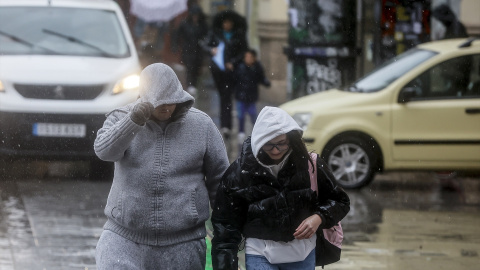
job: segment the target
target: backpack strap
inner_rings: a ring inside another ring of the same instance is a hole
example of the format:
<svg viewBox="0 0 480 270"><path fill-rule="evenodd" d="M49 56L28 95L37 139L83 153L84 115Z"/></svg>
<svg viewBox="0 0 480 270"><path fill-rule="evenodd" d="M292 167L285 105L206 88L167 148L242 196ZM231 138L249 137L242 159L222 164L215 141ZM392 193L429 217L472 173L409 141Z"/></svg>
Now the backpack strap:
<svg viewBox="0 0 480 270"><path fill-rule="evenodd" d="M314 168L310 162L308 162L310 179L311 185L311 189L317 192L317 196L318 194L317 173L317 169L319 169L316 167L317 161L316 163L317 157L318 155L315 153L310 153L311 158L315 166Z"/></svg>

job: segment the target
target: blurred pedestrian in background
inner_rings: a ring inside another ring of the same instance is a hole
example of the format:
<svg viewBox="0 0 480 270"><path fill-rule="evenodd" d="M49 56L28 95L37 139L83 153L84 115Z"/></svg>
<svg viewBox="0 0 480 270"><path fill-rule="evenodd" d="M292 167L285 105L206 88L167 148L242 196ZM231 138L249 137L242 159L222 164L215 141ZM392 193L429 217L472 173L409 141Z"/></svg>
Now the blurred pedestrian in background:
<svg viewBox="0 0 480 270"><path fill-rule="evenodd" d="M442 39L460 38L464 37L468 37L468 35L465 27L457 18L455 14L447 4L442 4L433 9L432 16L442 23L445 28L445 32Z"/></svg>
<svg viewBox="0 0 480 270"><path fill-rule="evenodd" d="M232 127L232 110L233 76L233 72L236 66L244 58L244 53L248 48L248 43L246 37L247 24L245 18L241 16L237 13L231 10L225 10L214 16L212 26L205 48L212 56L210 67L211 73L220 97L220 123L221 131L225 139L229 139Z"/></svg>
<svg viewBox="0 0 480 270"><path fill-rule="evenodd" d="M238 143L242 145L245 138L245 123L246 115L248 114L253 125L255 122L257 117L256 102L258 101L259 93L258 84L262 84L268 87L270 86L270 81L265 76L263 67L257 59L257 55L256 51L252 49L248 49L244 54L243 62L242 60L234 70L234 89L239 127L238 132Z"/></svg>
<svg viewBox="0 0 480 270"><path fill-rule="evenodd" d="M205 16L200 6L196 4L191 4L188 11L188 16L180 25L175 33L173 45L173 51L176 51L179 46L181 49L181 58L182 64L184 64L186 68L186 82L187 90L191 95L195 96L197 92L197 84L200 71L204 57L204 51L201 45L208 33L208 27L205 18Z"/></svg>
<svg viewBox="0 0 480 270"><path fill-rule="evenodd" d="M113 181L104 212L108 218L96 248L96 265L98 270L125 269L189 269L204 270L206 261L205 222L209 217L209 201L213 205L217 188L221 177L229 164L224 144L219 130L208 115L192 107L195 99L186 92L172 69L165 64L151 64L142 71L140 80L140 97L137 101L109 113L103 127L98 131L94 147L96 153L101 160L116 162Z"/></svg>
<svg viewBox="0 0 480 270"><path fill-rule="evenodd" d="M136 46L143 66L146 66L152 63L159 62L168 62L171 54L165 50L169 49L170 36L173 28L172 25L177 23L181 18L178 16L183 16L187 10L187 0L164 0L160 1L144 0L130 0L130 14L135 17L135 21L133 29L133 34L136 42Z"/></svg>
<svg viewBox="0 0 480 270"><path fill-rule="evenodd" d="M323 234L322 229L332 227L345 217L350 208L350 201L348 196L340 187L336 186L333 175L328 168L327 164L317 156L315 165L302 139L302 130L294 120L284 111L278 108L266 106L260 113L253 129L252 136L246 139L238 159L230 165L220 183L211 219L214 232L212 243L212 257L213 269L238 269L238 259L237 254L242 238L246 238L245 247L246 269L305 269L314 270L315 264L316 231ZM311 186L309 162L317 173L318 196Z"/></svg>

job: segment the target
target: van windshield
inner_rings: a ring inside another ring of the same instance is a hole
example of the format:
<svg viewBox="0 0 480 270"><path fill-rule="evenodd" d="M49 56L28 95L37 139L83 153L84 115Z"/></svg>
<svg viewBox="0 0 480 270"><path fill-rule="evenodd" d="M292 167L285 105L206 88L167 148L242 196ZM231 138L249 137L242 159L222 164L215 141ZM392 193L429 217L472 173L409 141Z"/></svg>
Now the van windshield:
<svg viewBox="0 0 480 270"><path fill-rule="evenodd" d="M131 56L121 26L114 11L80 8L35 7L0 7L0 55L17 55L30 54L43 55L50 54L106 57L121 58Z"/></svg>
<svg viewBox="0 0 480 270"><path fill-rule="evenodd" d="M437 54L436 52L420 49L412 49L386 62L347 88L346 91L359 92L373 92L381 90L418 65Z"/></svg>

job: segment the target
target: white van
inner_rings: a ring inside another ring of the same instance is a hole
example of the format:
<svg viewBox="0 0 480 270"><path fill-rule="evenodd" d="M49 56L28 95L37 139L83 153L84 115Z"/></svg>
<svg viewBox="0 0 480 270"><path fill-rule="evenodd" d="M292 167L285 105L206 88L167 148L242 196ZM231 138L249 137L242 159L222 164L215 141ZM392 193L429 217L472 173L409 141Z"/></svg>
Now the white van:
<svg viewBox="0 0 480 270"><path fill-rule="evenodd" d="M133 40L123 14L118 5L112 0L0 0L0 159L14 160L18 158L74 160L92 160L92 169L101 168L93 150L93 144L97 131L102 125L108 112L135 100L138 96L139 75L141 68Z"/></svg>

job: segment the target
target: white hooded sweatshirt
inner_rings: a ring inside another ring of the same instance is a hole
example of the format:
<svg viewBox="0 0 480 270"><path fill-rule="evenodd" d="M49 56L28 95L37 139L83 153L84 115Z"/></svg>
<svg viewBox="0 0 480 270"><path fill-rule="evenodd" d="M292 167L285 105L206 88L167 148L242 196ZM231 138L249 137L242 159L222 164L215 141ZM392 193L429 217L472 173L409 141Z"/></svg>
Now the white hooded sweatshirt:
<svg viewBox="0 0 480 270"><path fill-rule="evenodd" d="M281 162L277 165L265 165L258 160L258 155L262 146L271 140L279 136L294 130L304 133L294 119L283 110L279 108L267 106L260 112L253 128L251 139L251 144L253 153L259 163L266 168L276 177L290 155L290 150L285 156ZM315 249L316 241L316 233L311 238L299 240L295 239L289 242L284 242L258 239L256 238L246 238L246 254L264 256L271 264L288 263L302 261Z"/></svg>

